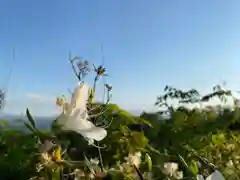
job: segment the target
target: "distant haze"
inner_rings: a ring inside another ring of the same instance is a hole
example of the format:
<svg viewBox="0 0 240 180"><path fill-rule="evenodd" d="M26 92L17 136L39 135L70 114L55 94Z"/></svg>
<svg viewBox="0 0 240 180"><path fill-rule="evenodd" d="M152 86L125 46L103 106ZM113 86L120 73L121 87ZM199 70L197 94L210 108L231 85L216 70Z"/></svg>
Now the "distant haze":
<svg viewBox="0 0 240 180"><path fill-rule="evenodd" d="M11 127L17 127L15 128L20 129L24 128L24 126L22 122L16 120L18 120L22 119L20 120L28 121L26 116L19 116L9 115L3 114L5 115L0 115L0 119L3 120L9 121L8 122ZM34 117L34 119L36 123L37 128L41 129L42 130L47 130L51 128L51 125L52 121L56 118L54 117Z"/></svg>
<svg viewBox="0 0 240 180"><path fill-rule="evenodd" d="M17 127L15 128L20 129L25 128L22 122L16 121L22 119L20 120L28 121L27 117L25 116L20 116L5 114L1 114L0 112L0 120L4 120L8 121L9 125L11 125L11 127ZM57 117L33 117L36 123L37 128L38 128L42 130L47 130L51 128L51 125L52 121ZM141 110L132 110L128 112L135 116L139 116L142 112Z"/></svg>

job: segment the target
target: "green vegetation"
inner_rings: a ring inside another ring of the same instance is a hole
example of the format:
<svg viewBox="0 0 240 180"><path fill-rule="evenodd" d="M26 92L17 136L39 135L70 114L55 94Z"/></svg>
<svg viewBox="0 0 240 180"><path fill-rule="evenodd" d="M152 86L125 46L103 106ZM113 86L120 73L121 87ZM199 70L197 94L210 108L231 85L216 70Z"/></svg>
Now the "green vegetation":
<svg viewBox="0 0 240 180"><path fill-rule="evenodd" d="M107 136L101 141L96 143L89 140L82 134L75 131L65 131L58 125L58 120L53 120L52 125L52 130L48 132L42 131L36 127L35 122L27 108L26 114L29 121L23 123L29 131L29 134L18 130L5 128L8 122L2 120L0 131L0 167L1 179L16 179L20 180L33 179L93 179L111 179L116 180L129 179L176 179L181 178L181 171L185 179L195 179L198 173L208 176L217 168L223 173L226 179L240 179L240 165L239 161L240 157L240 120L239 111L237 105L237 100L232 94L230 90L225 90L219 85L214 87L212 92L202 97L197 90L192 89L188 91L184 91L168 86L165 87L163 95L158 97L156 104L162 110L156 113L151 113L143 112L139 117L133 116L116 105L110 103L112 89L110 85L106 85L106 89L107 95L106 102L98 103L94 101L96 82L106 75L106 69L101 66L93 68L95 73L94 84L89 97L88 110L90 117L90 121L97 126L103 127L107 132ZM80 63L76 57L71 62L74 71L79 81L83 83L84 77L89 73L90 69L87 61ZM220 105L216 108L212 106L205 107L201 107L203 103L207 103L213 98L217 98L224 103L227 98L231 98L235 105L233 110ZM178 171L171 173L166 171L166 162L174 162L178 164ZM130 128L131 124L137 124L143 127L141 132ZM57 99L57 104L63 107L66 99L63 97ZM170 103L173 99L180 105L175 109ZM186 108L185 104L190 105L198 105L198 108ZM209 160L210 164L204 161L203 157ZM73 63L78 61L77 66ZM211 163L217 166L215 168Z"/></svg>

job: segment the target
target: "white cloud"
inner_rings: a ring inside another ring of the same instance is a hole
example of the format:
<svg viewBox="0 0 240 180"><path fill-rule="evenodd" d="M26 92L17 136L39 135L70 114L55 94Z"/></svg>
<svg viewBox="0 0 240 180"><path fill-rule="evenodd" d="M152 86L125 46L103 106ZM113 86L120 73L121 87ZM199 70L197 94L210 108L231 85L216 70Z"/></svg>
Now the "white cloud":
<svg viewBox="0 0 240 180"><path fill-rule="evenodd" d="M54 115L59 114L59 107L57 107L55 103L57 97L46 94L36 93L27 93L24 95L20 96L14 96L6 101L6 105L3 111L8 114L15 114L20 115L21 113L25 114L26 108L29 108L31 113L35 116L50 116Z"/></svg>
<svg viewBox="0 0 240 180"><path fill-rule="evenodd" d="M54 103L55 99L55 97L48 95L33 93L27 93L26 96L28 99L34 100L38 102L45 103Z"/></svg>

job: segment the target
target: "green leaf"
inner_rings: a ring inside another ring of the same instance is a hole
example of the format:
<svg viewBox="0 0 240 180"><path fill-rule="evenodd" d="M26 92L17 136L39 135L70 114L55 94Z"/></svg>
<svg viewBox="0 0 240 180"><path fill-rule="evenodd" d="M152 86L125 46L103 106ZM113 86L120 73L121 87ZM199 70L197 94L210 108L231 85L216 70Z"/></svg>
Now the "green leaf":
<svg viewBox="0 0 240 180"><path fill-rule="evenodd" d="M57 180L61 179L61 174L62 170L61 167L57 167L56 169L52 169L51 174L51 179L53 180Z"/></svg>
<svg viewBox="0 0 240 180"><path fill-rule="evenodd" d="M191 162L191 166L190 167L194 175L197 175L199 170L198 171L198 167L196 161L192 160Z"/></svg>
<svg viewBox="0 0 240 180"><path fill-rule="evenodd" d="M34 128L27 123L25 122L22 123L24 124L26 128L35 133L36 131Z"/></svg>
<svg viewBox="0 0 240 180"><path fill-rule="evenodd" d="M141 121L143 121L141 122L151 127L152 128L153 127L151 123L146 120L142 119Z"/></svg>
<svg viewBox="0 0 240 180"><path fill-rule="evenodd" d="M147 144L146 147L148 150L152 152L157 154L158 155L162 155L159 151L151 146L152 145Z"/></svg>
<svg viewBox="0 0 240 180"><path fill-rule="evenodd" d="M151 158L147 152L145 155L145 161L147 162L148 166L148 170L151 171L152 169L152 162Z"/></svg>
<svg viewBox="0 0 240 180"><path fill-rule="evenodd" d="M1 120L2 125L5 126L9 123L5 120Z"/></svg>
<svg viewBox="0 0 240 180"><path fill-rule="evenodd" d="M178 155L178 156L181 162L184 166L186 168L188 168L188 166L186 162L183 157L179 154Z"/></svg>
<svg viewBox="0 0 240 180"><path fill-rule="evenodd" d="M36 128L34 119L33 118L30 113L28 108L27 107L26 113L27 117L30 122L32 126L32 127Z"/></svg>
<svg viewBox="0 0 240 180"><path fill-rule="evenodd" d="M190 168L184 159L180 154L178 154L178 158L179 158L183 166L185 167L184 172L184 177L187 177L185 178L190 180L191 179L192 180L195 176L196 178L196 176L192 170L190 165Z"/></svg>

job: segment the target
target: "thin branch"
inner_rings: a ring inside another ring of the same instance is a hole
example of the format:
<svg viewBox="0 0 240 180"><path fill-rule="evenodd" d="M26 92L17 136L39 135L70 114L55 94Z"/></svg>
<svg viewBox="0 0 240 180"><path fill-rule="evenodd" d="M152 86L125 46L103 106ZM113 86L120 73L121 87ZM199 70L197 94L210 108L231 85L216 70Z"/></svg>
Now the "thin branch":
<svg viewBox="0 0 240 180"><path fill-rule="evenodd" d="M90 115L90 118L92 118L103 115L108 109L107 107L106 109L99 113L98 114Z"/></svg>
<svg viewBox="0 0 240 180"><path fill-rule="evenodd" d="M81 78L79 73L77 73L77 71L74 65L74 61L80 59L78 57L74 57L72 60L71 55L71 53L69 53L69 61L71 64L73 70L76 76L81 83Z"/></svg>
<svg viewBox="0 0 240 180"><path fill-rule="evenodd" d="M96 105L96 107L90 109L88 112L91 112L97 109L101 109L102 107L100 105Z"/></svg>
<svg viewBox="0 0 240 180"><path fill-rule="evenodd" d="M114 118L110 119L112 120L106 125L101 127L106 129L110 127L112 123Z"/></svg>

